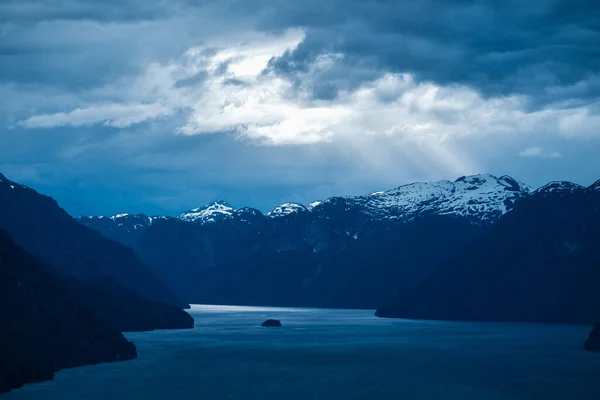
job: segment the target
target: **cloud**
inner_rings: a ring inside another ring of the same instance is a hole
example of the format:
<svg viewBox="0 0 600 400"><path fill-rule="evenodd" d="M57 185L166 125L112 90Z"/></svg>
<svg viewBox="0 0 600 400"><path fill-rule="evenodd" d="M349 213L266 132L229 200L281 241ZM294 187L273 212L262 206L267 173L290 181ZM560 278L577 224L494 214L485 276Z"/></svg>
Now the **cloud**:
<svg viewBox="0 0 600 400"><path fill-rule="evenodd" d="M99 123L109 127L123 128L146 121L167 116L172 114L174 110L157 103L152 104L118 104L96 105L85 108L78 108L66 113L62 112L58 113L50 114L35 115L17 123L17 125L26 128L51 128L61 126L68 126L77 127Z"/></svg>
<svg viewBox="0 0 600 400"><path fill-rule="evenodd" d="M0 167L23 173L33 183L43 181L50 194L57 187L57 195L77 210L94 201L72 200L73 187L86 191L87 199L97 199L98 209L141 211L153 201L157 206L178 210L199 205L213 195L226 198L234 203L270 208L279 200L309 201L332 194L363 194L416 180L451 179L472 172L510 173L534 186L550 179L571 179L583 183L596 179L600 165L594 150L600 145L600 75L596 65L600 50L599 5L589 1L543 0L529 4L478 0L125 0L99 3L91 0L0 2ZM556 158L542 169L533 169L530 158L518 155L533 144L541 148L538 157L554 153L553 148L570 157Z"/></svg>
<svg viewBox="0 0 600 400"><path fill-rule="evenodd" d="M380 135L397 141L429 142L476 135L500 135L518 131L522 134L528 134L557 125L553 133L572 137L591 134L590 121L594 126L597 116L590 115L590 105L567 108L549 106L529 109L529 98L524 95L507 95L487 97L467 85L443 85L430 82L419 82L412 73L387 73L373 78L331 97L313 97L313 85L316 76L335 71L344 60L345 54L320 54L293 75L279 73L273 66L273 60L295 51L306 39L306 31L299 29L292 29L276 34L250 32L191 48L178 58L166 63L152 63L137 77L119 80L90 92L102 100L100 104L90 103L85 107L66 112L32 116L17 124L30 129L63 125L78 126L86 124L101 123L107 126L122 127L178 113L186 116L185 121L176 131L185 135L224 133L235 133L239 138L269 145L293 145L335 141L347 142L365 135ZM108 105L104 104L105 98L116 102ZM143 105L131 101L145 101Z"/></svg>
<svg viewBox="0 0 600 400"><path fill-rule="evenodd" d="M293 23L307 27L307 38L298 48L285 54L272 63L281 73L292 74L301 71L323 52L343 53L345 76L335 83L340 91L361 83L366 71L411 73L418 82L427 81L442 85L455 84L467 85L488 96L520 94L530 96L530 106L535 107L563 100L565 93L557 95L564 87L578 87L577 91L570 94L582 101L597 98L600 92L599 87L593 83L598 81L597 58L600 53L600 32L597 28L597 22L600 18L600 5L586 1L544 0L524 5L517 0L498 3L482 1L477 2L429 0L421 1L385 1L370 2L333 0L316 17L305 11L317 5L308 3L298 6L282 0L273 2L267 15L273 16L277 13L279 18L266 18L262 23L267 27L280 27ZM314 85L331 85L326 76Z"/></svg>
<svg viewBox="0 0 600 400"><path fill-rule="evenodd" d="M541 147L530 147L525 149L519 153L519 156L526 157L551 158L560 158L563 156L559 152L553 151L546 151Z"/></svg>

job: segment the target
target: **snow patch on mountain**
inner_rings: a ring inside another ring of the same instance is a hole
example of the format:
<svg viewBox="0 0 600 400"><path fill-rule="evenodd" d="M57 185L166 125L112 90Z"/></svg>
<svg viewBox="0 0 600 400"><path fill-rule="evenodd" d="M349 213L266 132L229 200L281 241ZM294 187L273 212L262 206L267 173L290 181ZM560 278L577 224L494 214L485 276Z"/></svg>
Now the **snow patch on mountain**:
<svg viewBox="0 0 600 400"><path fill-rule="evenodd" d="M315 201L314 201L309 204L308 204L306 208L309 210L311 210L315 207L321 204L323 202L319 200Z"/></svg>
<svg viewBox="0 0 600 400"><path fill-rule="evenodd" d="M129 214L127 213L118 213L120 214L116 214L110 217L112 220L116 220L120 218L124 218L129 216Z"/></svg>
<svg viewBox="0 0 600 400"><path fill-rule="evenodd" d="M570 193L575 191L584 189L584 187L580 185L571 182L565 181L555 181L547 184L535 190L532 194L547 193L565 192Z"/></svg>
<svg viewBox="0 0 600 400"><path fill-rule="evenodd" d="M362 219L372 220L383 219L394 219L408 221L416 217L426 215L447 215L467 218L476 223L491 223L510 210L516 202L532 193L532 188L508 176L497 177L488 174L459 177L456 181L419 182L403 185L387 191L382 191L360 196L333 197L323 201L314 201L307 206L297 203L288 202L275 207L272 211L264 215L258 210L246 207L237 210L225 201L221 200L182 213L176 218L181 221L200 223L211 223L230 218L244 222L257 221L265 217L274 218L297 214L305 214L327 219L341 216L348 212L360 215ZM172 217L150 217L120 213L109 218L119 225L126 224L137 230L136 224L142 226L151 224L158 218L168 219ZM582 187L568 182L554 182L535 191L574 190ZM594 190L600 190L600 184Z"/></svg>
<svg viewBox="0 0 600 400"><path fill-rule="evenodd" d="M531 191L530 187L507 176L498 177L488 174L460 177L456 181L418 182L404 185L385 192L375 192L369 195L350 197L346 197L344 204L345 210L352 208L373 219L399 219L408 220L420 215L450 215L470 218L477 222L493 221L511 209L513 204L519 199L527 196Z"/></svg>
<svg viewBox="0 0 600 400"><path fill-rule="evenodd" d="M203 223L210 222L215 222L231 216L236 210L226 202L222 200L218 200L202 207L193 209L178 215L177 219L189 222L199 222Z"/></svg>
<svg viewBox="0 0 600 400"><path fill-rule="evenodd" d="M267 216L272 217L279 217L286 216L292 214L296 214L309 211L309 209L303 205L298 203L284 203L274 208L271 212L266 214Z"/></svg>

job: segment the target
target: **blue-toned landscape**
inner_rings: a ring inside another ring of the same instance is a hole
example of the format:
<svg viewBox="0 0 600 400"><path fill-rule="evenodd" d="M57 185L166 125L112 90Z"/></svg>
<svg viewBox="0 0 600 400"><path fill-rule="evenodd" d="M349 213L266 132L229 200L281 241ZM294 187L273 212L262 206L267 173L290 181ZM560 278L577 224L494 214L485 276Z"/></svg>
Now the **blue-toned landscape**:
<svg viewBox="0 0 600 400"><path fill-rule="evenodd" d="M387 399L600 400L600 1L581 0L0 0L0 397L11 399L122 400Z"/></svg>

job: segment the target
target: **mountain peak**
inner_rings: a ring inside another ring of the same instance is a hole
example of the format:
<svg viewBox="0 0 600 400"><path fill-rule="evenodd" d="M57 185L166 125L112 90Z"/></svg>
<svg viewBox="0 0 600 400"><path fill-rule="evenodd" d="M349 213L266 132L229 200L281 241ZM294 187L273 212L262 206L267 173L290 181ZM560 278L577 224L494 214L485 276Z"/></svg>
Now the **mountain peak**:
<svg viewBox="0 0 600 400"><path fill-rule="evenodd" d="M303 205L298 203L294 203L288 202L289 203L284 203L274 208L271 212L267 213L267 216L272 217L279 217L288 215L301 213L310 211L309 209Z"/></svg>
<svg viewBox="0 0 600 400"><path fill-rule="evenodd" d="M600 179L598 180L588 187L588 190L596 192L600 192Z"/></svg>
<svg viewBox="0 0 600 400"><path fill-rule="evenodd" d="M499 179L493 175L489 174L485 173L487 174L482 174L468 175L462 176L456 179L455 182L462 182L471 183L475 184L484 182L489 180L493 180L495 181Z"/></svg>
<svg viewBox="0 0 600 400"><path fill-rule="evenodd" d="M208 204L211 205L220 205L228 207L233 208L228 202L222 199L218 199Z"/></svg>
<svg viewBox="0 0 600 400"><path fill-rule="evenodd" d="M522 191L526 193L530 193L533 189L532 187L511 177L507 175L503 175L496 179L508 188L515 191Z"/></svg>
<svg viewBox="0 0 600 400"><path fill-rule="evenodd" d="M130 216L130 214L126 213L117 213L119 214L115 214L109 218L111 218L113 220L114 220Z"/></svg>
<svg viewBox="0 0 600 400"><path fill-rule="evenodd" d="M553 181L535 190L532 194L547 193L566 192L570 193L579 190L584 189L584 187L578 184L573 183L568 181Z"/></svg>
<svg viewBox="0 0 600 400"><path fill-rule="evenodd" d="M476 175L463 176L454 181L454 183L462 183L470 185L472 188L487 185L493 185L491 186L499 185L503 186L507 189L512 191L529 193L532 189L531 187L507 175L504 175L497 177L491 174L478 174Z"/></svg>
<svg viewBox="0 0 600 400"><path fill-rule="evenodd" d="M177 219L190 222L214 222L231 216L236 211L230 204L223 200L219 199L202 207L192 209L179 215Z"/></svg>
<svg viewBox="0 0 600 400"><path fill-rule="evenodd" d="M511 209L513 204L519 199L526 196L530 193L530 187L508 176L497 177L490 174L481 174L460 177L453 182L447 180L432 182L417 182L401 186L386 192L376 192L370 195L348 199L353 202L364 203L368 210L368 214L373 218L381 218L402 219L417 215L450 215L471 218L475 223L489 222L493 221Z"/></svg>

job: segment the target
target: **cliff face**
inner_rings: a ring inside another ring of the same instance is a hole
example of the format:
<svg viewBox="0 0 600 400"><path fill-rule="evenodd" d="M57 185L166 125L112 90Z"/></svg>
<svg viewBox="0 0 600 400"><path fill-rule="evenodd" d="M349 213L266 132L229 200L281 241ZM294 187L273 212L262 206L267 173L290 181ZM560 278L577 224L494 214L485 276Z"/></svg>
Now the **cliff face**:
<svg viewBox="0 0 600 400"><path fill-rule="evenodd" d="M8 231L15 242L29 253L52 266L59 273L86 282L107 279L111 279L132 290L146 300L169 304L181 309L189 306L180 299L149 269L136 257L132 250L120 243L107 239L94 230L83 226L65 212L52 198L39 193L32 189L11 181L0 173L0 228Z"/></svg>
<svg viewBox="0 0 600 400"><path fill-rule="evenodd" d="M0 316L0 392L5 392L28 383L51 379L54 373L60 369L95 363L133 359L138 355L134 344L126 340L120 332L80 303L70 287L72 283L66 282L48 266L35 259L14 243L7 233L0 229L0 303L3 307Z"/></svg>

